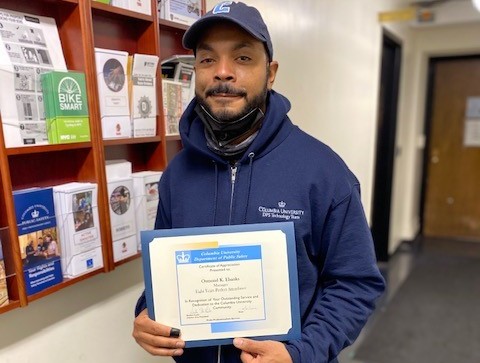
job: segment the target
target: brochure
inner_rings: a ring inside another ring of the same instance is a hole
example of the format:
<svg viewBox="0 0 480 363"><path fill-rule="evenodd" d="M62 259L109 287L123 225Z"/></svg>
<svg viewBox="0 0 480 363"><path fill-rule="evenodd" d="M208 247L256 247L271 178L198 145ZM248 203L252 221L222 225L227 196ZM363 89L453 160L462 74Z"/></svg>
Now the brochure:
<svg viewBox="0 0 480 363"><path fill-rule="evenodd" d="M112 50L100 48L95 48L95 53L96 61L100 108L102 123L102 133L104 139L119 138L127 138L131 137L131 130L129 100L128 92L127 71L128 53L124 51Z"/></svg>
<svg viewBox="0 0 480 363"><path fill-rule="evenodd" d="M133 197L133 181L131 176L125 178L109 180L107 185L109 198L111 229L114 253L114 260L115 262L128 257L137 253L137 233L135 211Z"/></svg>
<svg viewBox="0 0 480 363"><path fill-rule="evenodd" d="M72 278L99 268L103 267L103 262L100 230L97 200L97 185L93 183L88 183L72 182L53 187L54 193L55 207L57 215L58 229L61 237L63 248L61 261L64 277Z"/></svg>
<svg viewBox="0 0 480 363"><path fill-rule="evenodd" d="M17 12L0 8L0 83L2 87L0 91L0 107L2 111L2 120L5 143L7 148L48 143L44 111L43 98L40 77L42 73L53 70L66 71L66 65L55 20L51 18Z"/></svg>
<svg viewBox="0 0 480 363"><path fill-rule="evenodd" d="M22 255L26 291L28 295L34 294L63 281L60 256L61 252L61 246L57 229L57 225L52 188L29 188L31 189L19 190L13 192L19 239L18 241Z"/></svg>
<svg viewBox="0 0 480 363"><path fill-rule="evenodd" d="M164 8L165 14L165 18L171 21L187 25L192 25L195 21L199 19L201 15L201 0L165 0Z"/></svg>
<svg viewBox="0 0 480 363"><path fill-rule="evenodd" d="M144 171L142 172L137 172L132 174L134 190L135 207L136 225L137 223L138 250L141 250L141 246L140 231L145 230L152 230L154 228L159 200L159 193L158 184L163 172L158 171Z"/></svg>
<svg viewBox="0 0 480 363"><path fill-rule="evenodd" d="M55 71L45 73L41 75L48 139L50 144L81 142L86 142L90 141L90 134L88 104L85 79L84 73L76 72L61 72Z"/></svg>
<svg viewBox="0 0 480 363"><path fill-rule="evenodd" d="M132 76L132 101L131 108L132 110L133 136L136 137L156 136L157 110L156 76L159 60L158 56L141 54L134 54L133 59Z"/></svg>
<svg viewBox="0 0 480 363"><path fill-rule="evenodd" d="M166 135L179 135L179 123L183 110L183 105L182 94L183 86L181 82L166 79L162 79L162 89L163 107L165 127Z"/></svg>

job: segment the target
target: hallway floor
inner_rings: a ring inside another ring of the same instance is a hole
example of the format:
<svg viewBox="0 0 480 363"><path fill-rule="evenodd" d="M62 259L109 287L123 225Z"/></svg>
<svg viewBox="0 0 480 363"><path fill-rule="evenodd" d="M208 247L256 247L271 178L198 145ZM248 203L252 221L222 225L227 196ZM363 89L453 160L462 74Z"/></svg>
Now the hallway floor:
<svg viewBox="0 0 480 363"><path fill-rule="evenodd" d="M369 335L379 318L385 311L392 299L409 275L416 263L427 253L433 253L448 257L461 256L478 259L480 264L480 243L475 242L451 240L428 238L421 238L414 242L402 244L395 254L392 256L388 262L379 264L381 270L387 281L387 288L386 292L379 301L376 310L354 344L342 351L339 357L339 363L390 363L388 362L357 360L355 355L359 348Z"/></svg>

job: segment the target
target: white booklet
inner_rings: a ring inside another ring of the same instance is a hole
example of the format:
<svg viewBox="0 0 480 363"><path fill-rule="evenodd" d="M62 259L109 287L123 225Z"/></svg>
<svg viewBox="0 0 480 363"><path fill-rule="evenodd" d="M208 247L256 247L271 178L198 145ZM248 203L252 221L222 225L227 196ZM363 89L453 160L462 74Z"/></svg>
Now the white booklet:
<svg viewBox="0 0 480 363"><path fill-rule="evenodd" d="M127 72L128 52L122 51L99 48L95 48L95 52L100 108L102 122L102 133L104 139L117 138L127 138L131 136L130 112L128 91Z"/></svg>
<svg viewBox="0 0 480 363"><path fill-rule="evenodd" d="M153 230L156 218L159 199L159 192L158 185L162 172L158 171L143 171L141 172L132 173L133 180L135 205L135 212L138 234L137 232L138 250L141 250L140 230Z"/></svg>
<svg viewBox="0 0 480 363"><path fill-rule="evenodd" d="M127 177L125 178L108 181L108 190L110 210L110 215L112 231L112 237L113 241L136 234L136 227L133 200L133 181L131 177Z"/></svg>
<svg viewBox="0 0 480 363"><path fill-rule="evenodd" d="M46 72L54 70L67 71L66 65L55 19L41 16L26 14L0 8L0 82L2 86L0 90L0 105L5 143L7 148L48 143L40 75Z"/></svg>
<svg viewBox="0 0 480 363"><path fill-rule="evenodd" d="M142 137L155 136L156 134L157 98L156 87L156 75L159 61L159 57L154 55L138 54L134 54L133 58L132 75L132 124L134 137Z"/></svg>
<svg viewBox="0 0 480 363"><path fill-rule="evenodd" d="M61 259L64 277L75 277L84 273L103 267L103 261L99 219L97 201L97 185L93 183L88 183L72 182L53 187L55 207L57 214L57 224L63 243L63 249Z"/></svg>
<svg viewBox="0 0 480 363"><path fill-rule="evenodd" d="M188 63L179 62L175 68L174 81L182 82L182 109L185 110L195 95L195 73L194 66Z"/></svg>
<svg viewBox="0 0 480 363"><path fill-rule="evenodd" d="M151 0L128 0L129 6L129 10L130 10L148 15L152 15L151 6Z"/></svg>
<svg viewBox="0 0 480 363"><path fill-rule="evenodd" d="M130 0L111 0L110 3L110 5L121 8L125 9L129 9L129 4Z"/></svg>
<svg viewBox="0 0 480 363"><path fill-rule="evenodd" d="M201 15L201 0L165 0L165 18L168 20L187 25L192 25L195 21L199 19Z"/></svg>
<svg viewBox="0 0 480 363"><path fill-rule="evenodd" d="M179 122L183 112L183 105L182 98L183 86L181 82L179 82L167 79L162 79L162 96L164 119L166 135L179 135Z"/></svg>

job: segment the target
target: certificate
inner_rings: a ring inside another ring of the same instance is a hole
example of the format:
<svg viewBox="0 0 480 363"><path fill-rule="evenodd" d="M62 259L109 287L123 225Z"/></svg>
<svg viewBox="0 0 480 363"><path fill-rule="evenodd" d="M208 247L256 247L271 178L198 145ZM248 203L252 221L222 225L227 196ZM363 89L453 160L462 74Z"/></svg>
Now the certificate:
<svg viewBox="0 0 480 363"><path fill-rule="evenodd" d="M181 330L181 337L188 347L231 344L234 337L249 337L263 340L270 339L282 341L300 338L300 321L295 239L293 222L273 223L142 231L141 236L148 313L152 319Z"/></svg>

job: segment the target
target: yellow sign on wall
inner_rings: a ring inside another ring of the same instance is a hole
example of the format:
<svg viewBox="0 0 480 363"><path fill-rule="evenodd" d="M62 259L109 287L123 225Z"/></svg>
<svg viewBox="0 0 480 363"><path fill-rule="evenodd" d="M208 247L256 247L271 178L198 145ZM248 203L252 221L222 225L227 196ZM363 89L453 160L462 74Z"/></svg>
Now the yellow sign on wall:
<svg viewBox="0 0 480 363"><path fill-rule="evenodd" d="M414 20L416 17L416 8L412 7L411 8L407 8L393 11L381 12L378 15L379 22L383 23L388 22L392 22L407 21Z"/></svg>

